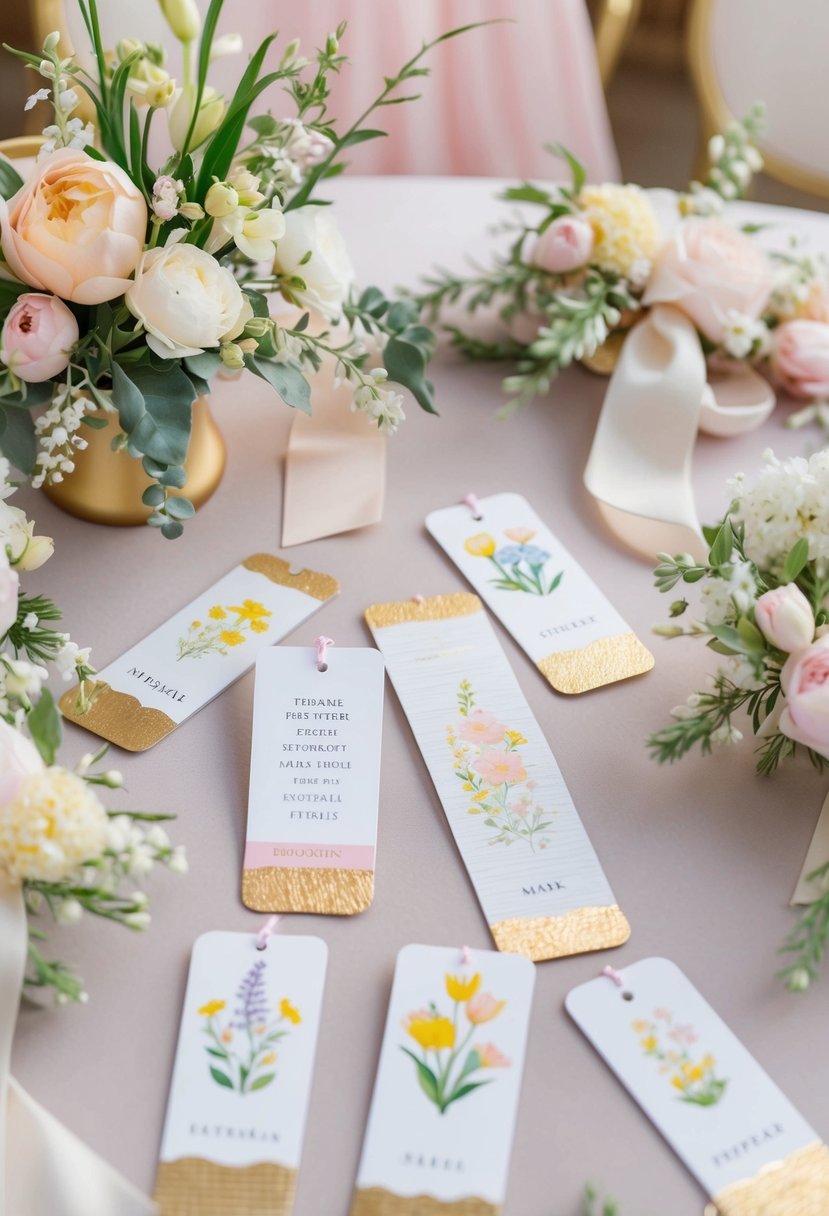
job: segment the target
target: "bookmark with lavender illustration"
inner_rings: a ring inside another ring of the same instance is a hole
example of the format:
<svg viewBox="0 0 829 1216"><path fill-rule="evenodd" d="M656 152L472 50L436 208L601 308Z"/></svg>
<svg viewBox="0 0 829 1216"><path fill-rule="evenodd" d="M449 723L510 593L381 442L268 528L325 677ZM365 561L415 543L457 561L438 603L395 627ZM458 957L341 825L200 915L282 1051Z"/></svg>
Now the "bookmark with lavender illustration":
<svg viewBox="0 0 829 1216"><path fill-rule="evenodd" d="M289 562L267 554L253 554L137 644L100 671L95 679L66 692L59 703L65 717L103 738L130 751L144 751L165 737L251 668L259 651L276 643L322 607L340 588L334 577L307 569L292 574Z"/></svg>
<svg viewBox="0 0 829 1216"><path fill-rule="evenodd" d="M535 972L528 960L490 951L461 951L456 948L408 945L398 955L373 1096L350 1216L497 1216L503 1202L520 1091Z"/></svg>
<svg viewBox="0 0 829 1216"><path fill-rule="evenodd" d="M257 660L249 804L242 890L242 901L253 910L277 912L293 911L348 915L367 909L373 898L378 809L384 680L383 656L376 649L332 647L319 664L313 647L279 647L263 652Z"/></svg>
<svg viewBox="0 0 829 1216"><path fill-rule="evenodd" d="M478 598L468 593L373 605L365 614L426 763L498 949L522 954L537 961L616 946L628 939L631 928L616 901L551 750L531 711Z"/></svg>
<svg viewBox="0 0 829 1216"><path fill-rule="evenodd" d="M649 671L655 660L597 586L520 494L503 493L451 507L434 511L427 518L425 526L550 683L560 693L579 693Z"/></svg>
<svg viewBox="0 0 829 1216"><path fill-rule="evenodd" d="M705 1216L824 1216L829 1210L829 1149L677 966L664 958L648 958L573 989L565 1000L569 1014L711 1198Z"/></svg>
<svg viewBox="0 0 829 1216"><path fill-rule="evenodd" d="M169 1097L154 1197L165 1216L291 1216L312 1076L327 959L326 943L315 937L277 935L268 938L266 948L257 948L257 935L219 931L204 933L194 944Z"/></svg>

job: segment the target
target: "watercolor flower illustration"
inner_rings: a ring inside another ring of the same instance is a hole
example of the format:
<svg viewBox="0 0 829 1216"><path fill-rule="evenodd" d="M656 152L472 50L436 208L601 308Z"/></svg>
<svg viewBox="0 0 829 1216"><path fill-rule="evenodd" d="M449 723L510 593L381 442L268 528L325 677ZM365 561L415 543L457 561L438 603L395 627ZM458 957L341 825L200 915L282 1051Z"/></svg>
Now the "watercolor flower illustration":
<svg viewBox="0 0 829 1216"><path fill-rule="evenodd" d="M685 1103L705 1107L716 1105L726 1091L728 1080L716 1077L716 1060L709 1052L701 1055L691 1050L699 1039L691 1026L676 1023L670 1010L659 1008L653 1012L653 1020L637 1019L632 1022L632 1029L639 1037L640 1045L645 1055L653 1058L658 1062L659 1072L667 1077L676 1094L677 1099Z"/></svg>
<svg viewBox="0 0 829 1216"><path fill-rule="evenodd" d="M544 568L551 556L547 550L530 543L536 534L530 529L519 527L504 529L504 535L510 543L499 546L494 537L487 533L478 533L468 538L464 543L464 549L472 556L485 558L491 561L498 572L498 577L488 580L497 588L510 591L518 591L541 596L549 596L560 586L564 571L560 571L552 576L545 576Z"/></svg>
<svg viewBox="0 0 829 1216"><path fill-rule="evenodd" d="M460 720L447 727L447 744L452 754L454 771L470 801L467 813L484 816L482 825L494 831L488 843L508 845L520 840L527 844L533 852L548 847L550 840L544 833L552 824L551 813L534 799L535 782L530 779L520 749L528 741L520 732L507 728L493 713L476 707L474 692L469 681L463 680L456 695Z"/></svg>
<svg viewBox="0 0 829 1216"><path fill-rule="evenodd" d="M443 1116L451 1105L493 1080L482 1075L485 1071L511 1067L511 1062L493 1042L471 1043L479 1027L497 1018L507 1004L489 993L480 991L481 975L476 973L469 977L445 974L445 993L451 1003L451 1009L446 1014L432 1001L425 1008L409 1013L403 1021L403 1028L420 1049L420 1055L405 1044L400 1049L414 1062L418 1084L426 1097Z"/></svg>
<svg viewBox="0 0 829 1216"><path fill-rule="evenodd" d="M240 605L228 606L214 605L209 608L206 621L193 620L186 635L177 641L177 661L187 658L199 658L206 654L213 653L225 655L234 647L244 644L249 636L266 632L270 627L268 620L273 614L259 602L245 598Z"/></svg>
<svg viewBox="0 0 829 1216"><path fill-rule="evenodd" d="M207 1038L205 1050L211 1059L209 1067L211 1077L217 1085L243 1095L262 1090L276 1079L278 1055L276 1047L302 1019L299 1011L288 998L282 998L276 1008L272 1008L265 986L266 961L262 959L254 963L242 980L236 994L237 1003L230 1017L223 1019L227 1002L222 999L211 999L196 1011L203 1020L203 1030Z"/></svg>

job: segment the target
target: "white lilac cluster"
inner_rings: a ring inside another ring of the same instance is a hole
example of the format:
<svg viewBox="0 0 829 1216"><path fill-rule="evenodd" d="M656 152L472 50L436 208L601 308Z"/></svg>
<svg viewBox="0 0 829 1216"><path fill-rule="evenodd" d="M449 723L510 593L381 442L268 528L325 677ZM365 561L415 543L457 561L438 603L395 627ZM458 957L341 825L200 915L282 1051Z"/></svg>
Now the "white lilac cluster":
<svg viewBox="0 0 829 1216"><path fill-rule="evenodd" d="M49 408L34 422L39 448L35 463L37 470L32 479L32 487L39 488L46 483L60 483L66 475L74 471L73 452L84 450L88 443L78 432L83 422L87 402L77 391L64 383L55 390Z"/></svg>
<svg viewBox="0 0 829 1216"><path fill-rule="evenodd" d="M269 182L276 186L297 187L301 185L310 170L325 159L333 148L332 142L327 135L303 124L299 119L287 118L279 121L273 133L257 147L257 153L268 158L271 163L267 175Z"/></svg>
<svg viewBox="0 0 829 1216"><path fill-rule="evenodd" d="M705 580L700 593L700 603L706 626L714 627L727 623L748 612L758 595L758 590L756 570L752 562L742 560L739 554L734 550L729 564L720 568L719 578Z"/></svg>
<svg viewBox="0 0 829 1216"><path fill-rule="evenodd" d="M94 141L94 128L79 117L70 117L80 103L80 97L66 73L72 59L61 60L57 57L56 50L59 40L59 33L50 33L44 43L44 57L39 66L40 75L51 82L50 88L40 88L27 99L23 109L29 112L38 102L52 98L56 121L43 128L44 141L38 152L38 160L43 159L60 147L81 150Z"/></svg>
<svg viewBox="0 0 829 1216"><path fill-rule="evenodd" d="M736 500L731 516L735 524L742 523L745 528L745 553L757 566L780 576L788 553L799 539L806 538L809 548L809 560L815 562L817 575L823 579L829 572L829 450L824 449L807 458L796 457L781 461L768 449L764 454L765 464L750 486L740 473L729 484Z"/></svg>
<svg viewBox="0 0 829 1216"><path fill-rule="evenodd" d="M396 433L405 418L402 394L381 387L388 374L384 368L376 368L371 371L365 381L355 389L352 402L352 410L362 413L384 433L390 435Z"/></svg>

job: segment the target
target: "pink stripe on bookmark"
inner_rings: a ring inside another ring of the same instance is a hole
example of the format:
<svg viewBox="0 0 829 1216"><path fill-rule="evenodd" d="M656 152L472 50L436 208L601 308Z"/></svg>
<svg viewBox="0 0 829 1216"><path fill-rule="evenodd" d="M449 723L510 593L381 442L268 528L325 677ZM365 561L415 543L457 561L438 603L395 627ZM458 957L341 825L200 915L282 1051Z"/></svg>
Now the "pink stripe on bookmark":
<svg viewBox="0 0 829 1216"><path fill-rule="evenodd" d="M373 846L343 845L330 845L252 841L246 844L244 866L246 870L266 867L359 870L374 870L375 850Z"/></svg>

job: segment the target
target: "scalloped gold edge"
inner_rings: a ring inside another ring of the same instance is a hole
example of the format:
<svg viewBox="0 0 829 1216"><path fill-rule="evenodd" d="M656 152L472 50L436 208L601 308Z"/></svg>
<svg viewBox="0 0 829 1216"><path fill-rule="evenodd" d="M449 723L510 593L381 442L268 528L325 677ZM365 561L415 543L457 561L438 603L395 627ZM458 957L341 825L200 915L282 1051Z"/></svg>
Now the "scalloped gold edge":
<svg viewBox="0 0 829 1216"><path fill-rule="evenodd" d="M427 598L421 601L410 600L385 602L371 605L365 610L364 619L372 630L415 621L430 621L455 618L471 615L482 610L481 600L474 594L461 592Z"/></svg>
<svg viewBox="0 0 829 1216"><path fill-rule="evenodd" d="M116 691L103 681L87 683L86 695L92 699L86 712L78 712L77 705L80 684L64 693L58 704L64 717L125 750L136 752L145 751L176 729L177 724L159 709L145 707L135 696Z"/></svg>
<svg viewBox="0 0 829 1216"><path fill-rule="evenodd" d="M429 1195L402 1196L380 1187L355 1189L349 1216L498 1216L502 1207L474 1196L452 1201L443 1201Z"/></svg>
<svg viewBox="0 0 829 1216"><path fill-rule="evenodd" d="M187 1157L172 1161L159 1162L153 1199L160 1207L161 1216L227 1216L231 1212L236 1216L291 1216L298 1171L270 1162L261 1162L246 1166L227 1166L203 1158Z"/></svg>
<svg viewBox="0 0 829 1216"><path fill-rule="evenodd" d="M815 1141L779 1160L765 1165L754 1177L733 1183L719 1191L705 1209L705 1216L784 1216L825 1216L829 1209L829 1148L820 1141Z"/></svg>
<svg viewBox="0 0 829 1216"><path fill-rule="evenodd" d="M374 871L302 867L260 867L244 869L242 881L242 903L253 911L311 913L337 915L353 915L364 911L372 904L374 896Z"/></svg>
<svg viewBox="0 0 829 1216"><path fill-rule="evenodd" d="M308 569L292 574L288 561L266 553L258 553L250 556L241 563L244 568L263 575L273 583L295 589L320 601L326 601L340 591L340 582L334 576Z"/></svg>
<svg viewBox="0 0 829 1216"><path fill-rule="evenodd" d="M537 662L537 667L556 691L567 694L576 694L645 673L654 667L655 659L631 630L622 634L597 640L583 648L552 653Z"/></svg>
<svg viewBox="0 0 829 1216"><path fill-rule="evenodd" d="M617 904L611 906L578 908L554 917L526 918L510 918L491 924L490 929L498 950L522 955L534 961L542 961L610 948L621 945L629 939L631 932L629 923Z"/></svg>

